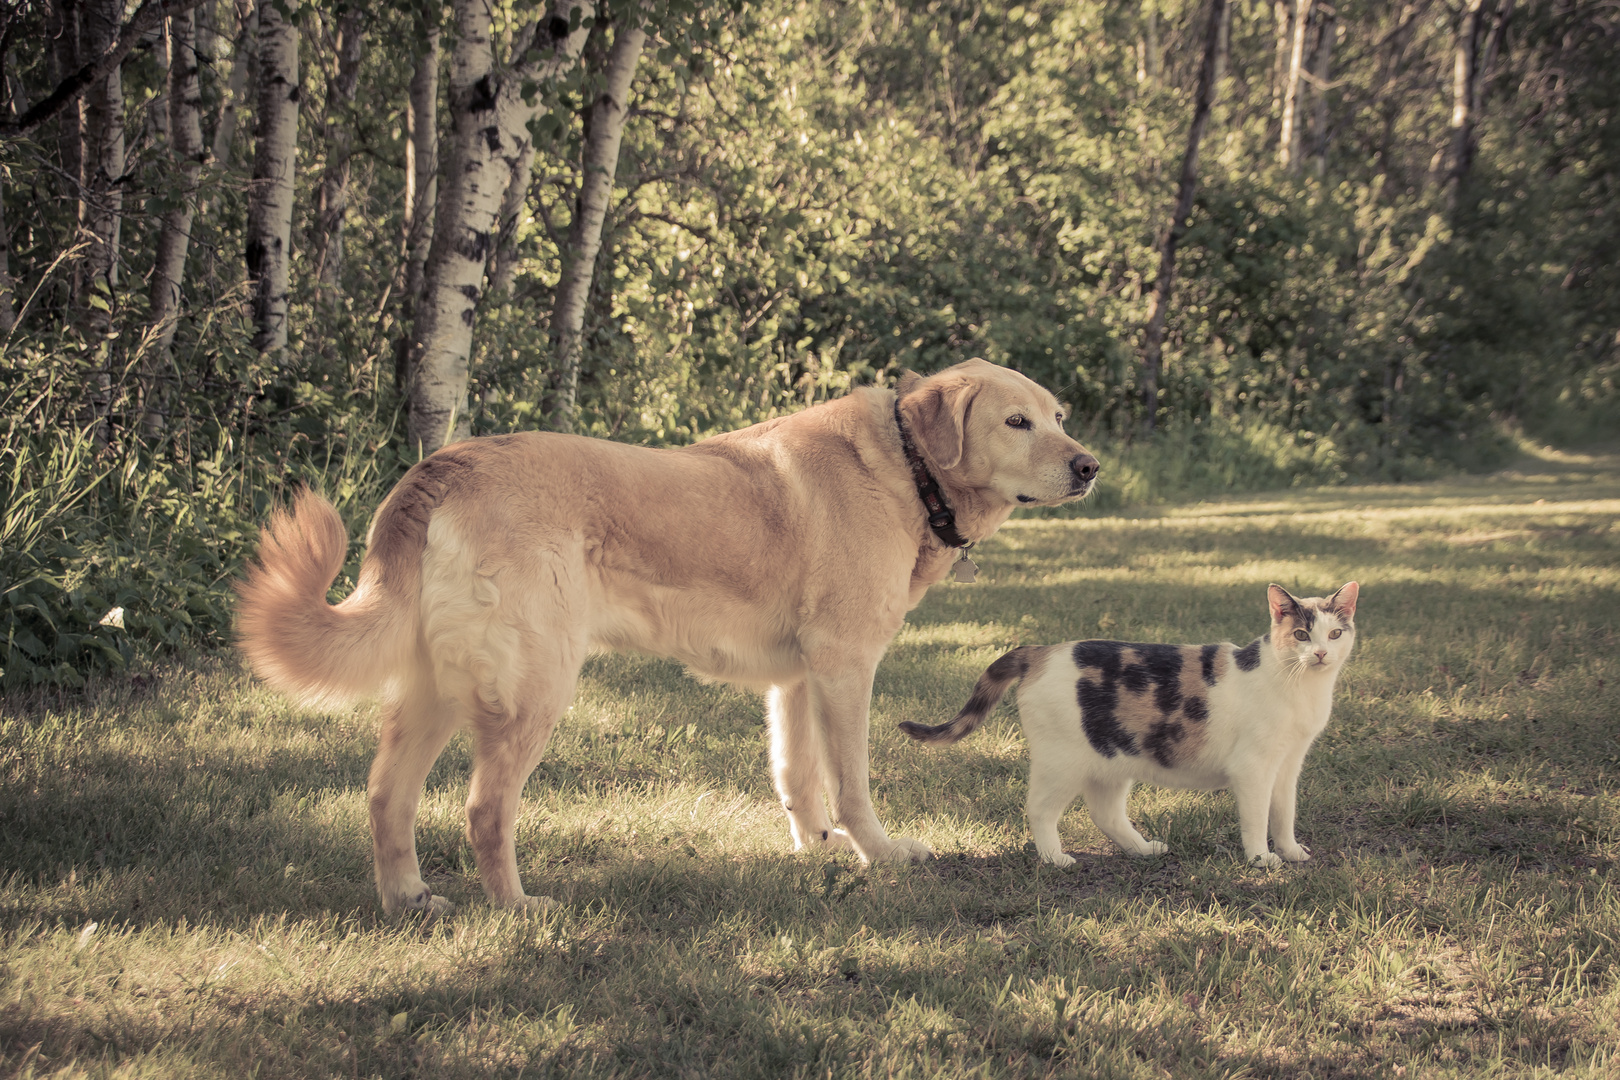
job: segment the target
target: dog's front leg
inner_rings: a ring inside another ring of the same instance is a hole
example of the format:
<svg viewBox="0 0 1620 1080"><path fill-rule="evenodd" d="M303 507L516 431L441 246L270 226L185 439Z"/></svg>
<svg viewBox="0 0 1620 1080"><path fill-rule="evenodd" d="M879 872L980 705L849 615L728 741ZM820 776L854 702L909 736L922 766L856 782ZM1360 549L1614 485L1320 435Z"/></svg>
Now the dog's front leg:
<svg viewBox="0 0 1620 1080"><path fill-rule="evenodd" d="M788 819L795 850L842 850L850 847L848 834L833 828L824 799L823 749L810 713L808 684L802 679L794 684L773 686L767 697L771 747L772 776Z"/></svg>
<svg viewBox="0 0 1620 1080"><path fill-rule="evenodd" d="M891 839L875 814L869 791L869 708L875 664L855 662L831 671L818 671L814 664L808 682L810 710L823 753L822 768L833 816L863 862L882 861L919 862L933 857L933 851L921 842L910 838Z"/></svg>

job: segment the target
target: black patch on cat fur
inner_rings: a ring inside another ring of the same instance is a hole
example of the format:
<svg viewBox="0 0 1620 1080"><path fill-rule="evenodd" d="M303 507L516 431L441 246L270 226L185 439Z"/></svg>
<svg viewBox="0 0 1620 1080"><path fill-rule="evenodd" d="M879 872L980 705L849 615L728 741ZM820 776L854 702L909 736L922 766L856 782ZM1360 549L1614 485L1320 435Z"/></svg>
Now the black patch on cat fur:
<svg viewBox="0 0 1620 1080"><path fill-rule="evenodd" d="M1173 768L1175 764L1175 746L1184 738L1186 733L1181 723L1173 720L1165 720L1157 723L1150 729L1143 743L1144 749L1164 768Z"/></svg>
<svg viewBox="0 0 1620 1080"><path fill-rule="evenodd" d="M1206 685L1212 686L1216 683L1215 666L1215 661L1220 649L1219 645L1203 645L1200 650L1201 674Z"/></svg>
<svg viewBox="0 0 1620 1080"><path fill-rule="evenodd" d="M1183 664L1182 646L1155 644L1131 644L1109 641L1084 641L1076 644L1072 653L1077 667L1095 670L1097 678L1080 678L1076 693L1082 713L1082 728L1094 748L1106 758L1117 752L1137 754L1136 740L1119 721L1118 710L1120 689L1139 695L1152 690L1155 707L1167 718L1151 728L1144 744L1157 760L1169 767L1175 743L1185 736L1180 724L1168 718L1184 704L1180 681ZM1125 663L1124 653L1128 649L1135 655L1131 663Z"/></svg>
<svg viewBox="0 0 1620 1080"><path fill-rule="evenodd" d="M1138 751L1133 736L1121 726L1117 717L1120 678L1122 669L1121 652L1126 647L1123 642L1090 640L1076 643L1072 653L1075 664L1082 669L1096 669L1097 679L1082 677L1077 684L1077 697L1082 716L1082 728L1093 748L1104 757L1110 758L1119 752L1135 755Z"/></svg>
<svg viewBox="0 0 1620 1080"><path fill-rule="evenodd" d="M1248 645L1235 651L1233 655L1234 660L1239 670L1246 672L1251 671L1258 667L1260 662L1260 649L1263 638L1257 638Z"/></svg>
<svg viewBox="0 0 1620 1080"><path fill-rule="evenodd" d="M1197 697L1186 697L1182 705L1182 712L1189 721L1202 723L1208 719L1208 708L1205 699Z"/></svg>

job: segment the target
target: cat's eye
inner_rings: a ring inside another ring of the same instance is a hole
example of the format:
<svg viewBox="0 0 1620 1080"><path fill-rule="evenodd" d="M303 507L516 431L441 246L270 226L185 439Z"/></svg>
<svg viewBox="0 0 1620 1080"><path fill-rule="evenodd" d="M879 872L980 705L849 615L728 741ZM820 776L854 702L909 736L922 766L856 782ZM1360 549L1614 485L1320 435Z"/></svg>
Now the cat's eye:
<svg viewBox="0 0 1620 1080"><path fill-rule="evenodd" d="M1033 427L1027 418L1020 414L1016 414L1006 420L1007 426L1017 429L1027 429Z"/></svg>
<svg viewBox="0 0 1620 1080"><path fill-rule="evenodd" d="M1296 640L1309 642L1310 638L1310 634L1306 631L1302 629L1296 629L1294 632L1294 637Z"/></svg>
<svg viewBox="0 0 1620 1080"><path fill-rule="evenodd" d="M1337 639L1342 635L1343 631L1339 629L1335 629L1330 631L1328 635L1330 639Z"/></svg>

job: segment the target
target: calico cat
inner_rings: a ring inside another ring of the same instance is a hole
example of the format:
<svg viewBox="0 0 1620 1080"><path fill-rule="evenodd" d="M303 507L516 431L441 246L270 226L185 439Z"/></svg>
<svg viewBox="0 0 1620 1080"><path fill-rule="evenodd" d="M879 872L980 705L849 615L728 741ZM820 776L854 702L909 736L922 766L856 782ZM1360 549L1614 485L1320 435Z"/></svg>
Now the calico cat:
<svg viewBox="0 0 1620 1080"><path fill-rule="evenodd" d="M1358 583L1350 581L1330 597L1298 599L1276 584L1267 587L1272 631L1248 644L1173 645L1094 640L1014 649L989 665L960 714L937 727L905 722L899 727L918 741L956 742L981 724L1015 681L1023 680L1017 697L1031 762L1026 810L1039 855L1060 868L1075 861L1060 849L1058 819L1078 795L1083 797L1099 829L1128 852L1147 857L1168 851L1166 844L1142 838L1127 818L1125 800L1134 781L1205 790L1230 788L1236 800L1245 858L1252 865L1274 867L1311 858L1294 834L1297 779L1306 753L1329 719L1335 682L1354 642ZM1267 850L1267 820L1278 851Z"/></svg>

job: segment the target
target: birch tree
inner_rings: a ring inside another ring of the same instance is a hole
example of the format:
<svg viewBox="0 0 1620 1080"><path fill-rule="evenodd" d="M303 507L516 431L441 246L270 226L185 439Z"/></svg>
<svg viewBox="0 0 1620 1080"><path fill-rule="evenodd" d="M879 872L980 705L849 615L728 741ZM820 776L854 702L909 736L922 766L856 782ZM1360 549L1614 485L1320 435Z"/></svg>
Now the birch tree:
<svg viewBox="0 0 1620 1080"><path fill-rule="evenodd" d="M1514 0L1500 0L1500 7L1493 7L1490 0L1467 0L1453 49L1453 107L1450 122L1450 137L1445 184L1447 201L1455 207L1460 190L1472 168L1477 145L1477 127L1484 100L1486 81L1505 36L1506 29L1514 8Z"/></svg>
<svg viewBox="0 0 1620 1080"><path fill-rule="evenodd" d="M405 203L404 238L405 280L402 304L404 324L408 329L395 345L395 384L402 395L409 392L408 362L412 338L408 328L414 327L423 292L427 254L432 240L437 189L438 151L437 112L441 32L436 26L425 28L422 46L415 63L409 89L409 103L406 112L407 149L405 164Z"/></svg>
<svg viewBox="0 0 1620 1080"><path fill-rule="evenodd" d="M113 315L119 267L118 252L122 220L125 161L124 103L121 67L115 64L91 81L85 94L83 183L84 225L87 245L85 257L84 328L86 338L94 344L95 363L80 420L92 429L92 439L99 448L110 441ZM110 48L117 37L123 10L122 0L90 0L84 11L85 42L89 55L98 55Z"/></svg>
<svg viewBox="0 0 1620 1080"><path fill-rule="evenodd" d="M212 145L212 157L217 167L229 167L237 122L237 111L248 93L249 81L255 67L258 48L259 9L256 0L235 0L238 28L229 76L224 91Z"/></svg>
<svg viewBox="0 0 1620 1080"><path fill-rule="evenodd" d="M602 85L589 111L579 194L563 255L563 269L554 300L551 329L554 350L550 384L551 394L544 407L550 426L564 432L574 427L585 312L601 243L603 224L609 207L628 107L631 83L645 43L645 29L635 21L618 26L606 63Z"/></svg>
<svg viewBox="0 0 1620 1080"><path fill-rule="evenodd" d="M156 335L153 351L143 376L143 428L149 436L158 434L165 424L159 374L166 365L177 324L198 185L207 154L201 128L202 104L197 56L194 12L188 10L171 17L168 28L169 56L167 95L169 139L178 185L168 195L171 204L163 214L152 275L150 302L152 325Z"/></svg>
<svg viewBox="0 0 1620 1080"><path fill-rule="evenodd" d="M359 79L363 36L361 12L351 8L339 18L335 36L336 66L329 83L323 135L326 149L326 165L317 199L314 261L318 282L329 289L336 287L342 263L344 218L347 211L354 129L353 111Z"/></svg>
<svg viewBox="0 0 1620 1080"><path fill-rule="evenodd" d="M1295 0L1290 26L1289 57L1283 83L1281 123L1278 147L1278 161L1286 169L1292 170L1297 167L1299 156L1300 129L1298 122L1299 98L1305 55L1305 47L1313 0Z"/></svg>
<svg viewBox="0 0 1620 1080"><path fill-rule="evenodd" d="M536 88L574 67L589 33L590 4L559 0L549 17L519 31L511 63L495 64L490 9L483 0L455 0L456 43L451 55L448 97L451 129L440 179L433 234L410 352L407 436L410 446L428 454L449 439L463 423L473 328L491 247L498 234L500 208L529 137L527 125L540 108Z"/></svg>
<svg viewBox="0 0 1620 1080"><path fill-rule="evenodd" d="M1151 298L1144 338L1141 379L1145 430L1151 433L1155 428L1167 311L1174 281L1178 245L1188 226L1197 187L1199 151L1216 95L1216 71L1225 65L1219 55L1225 36L1222 31L1227 0L1210 0L1205 46L1194 104L1194 111L1180 173L1176 198L1169 223L1160 240L1160 263Z"/></svg>
<svg viewBox="0 0 1620 1080"><path fill-rule="evenodd" d="M253 345L261 353L280 352L288 340L288 299L298 111L298 31L288 17L297 10L296 0L261 0L259 7L259 74L257 98L257 126L252 185L250 191L245 254L254 334Z"/></svg>

